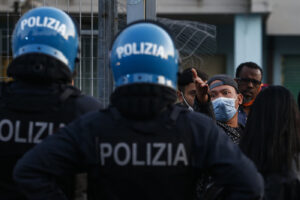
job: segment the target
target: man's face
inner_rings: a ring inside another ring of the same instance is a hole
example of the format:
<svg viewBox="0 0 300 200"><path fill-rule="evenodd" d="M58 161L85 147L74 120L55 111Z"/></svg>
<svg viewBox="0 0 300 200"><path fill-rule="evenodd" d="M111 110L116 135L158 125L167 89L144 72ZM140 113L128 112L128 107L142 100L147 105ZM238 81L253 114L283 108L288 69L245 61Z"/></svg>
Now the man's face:
<svg viewBox="0 0 300 200"><path fill-rule="evenodd" d="M241 94L237 94L236 89L235 91L234 87L227 85L220 85L210 90L210 96L212 101L218 98L223 97L228 98L232 98L236 99L235 104L235 108L238 109L239 105L242 104L243 98ZM209 85L212 85L218 82L221 82L218 80L214 81Z"/></svg>
<svg viewBox="0 0 300 200"><path fill-rule="evenodd" d="M190 106L192 107L194 104L194 100L196 96L196 88L195 83L191 83L186 86L185 85L184 91L180 91L177 92L178 98L181 103L185 104L184 100L182 95L183 94L185 99ZM182 94L180 93L182 92Z"/></svg>
<svg viewBox="0 0 300 200"><path fill-rule="evenodd" d="M260 70L247 67L248 66L244 66L241 71L238 78L236 78L236 80L238 84L239 90L242 94L244 98L244 103L247 103L254 99L258 94L260 90L260 88L262 77Z"/></svg>

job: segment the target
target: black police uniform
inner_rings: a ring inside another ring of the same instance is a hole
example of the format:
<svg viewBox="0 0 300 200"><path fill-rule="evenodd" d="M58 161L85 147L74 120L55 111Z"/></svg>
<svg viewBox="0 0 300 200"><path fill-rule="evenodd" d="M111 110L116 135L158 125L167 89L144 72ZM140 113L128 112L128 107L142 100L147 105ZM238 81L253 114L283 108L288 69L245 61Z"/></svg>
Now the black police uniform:
<svg viewBox="0 0 300 200"><path fill-rule="evenodd" d="M114 199L194 199L196 182L203 170L210 170L218 184L225 187L229 192L226 198L239 200L248 199L259 199L263 192L263 182L261 177L250 160L244 156L236 145L208 118L200 113L190 112L186 109L173 105L152 119L146 120L135 120L125 119L114 106L99 112L93 112L88 114L44 140L43 144L36 146L19 161L14 172L14 178L21 187L26 195L31 199L57 200L66 199L53 178L63 175L87 171L89 182L88 195L89 199L109 200Z"/></svg>
<svg viewBox="0 0 300 200"><path fill-rule="evenodd" d="M46 137L56 132L59 128L64 126L81 115L90 111L101 109L100 103L92 97L85 96L77 89L71 86L53 83L46 85L39 85L18 81L9 83L1 83L0 88L0 158L1 162L0 179L0 199L25 199L20 193L12 179L12 171L18 159L22 157L24 153L40 142ZM63 190L70 198L74 192L74 187L73 178L63 178L60 182L63 186Z"/></svg>

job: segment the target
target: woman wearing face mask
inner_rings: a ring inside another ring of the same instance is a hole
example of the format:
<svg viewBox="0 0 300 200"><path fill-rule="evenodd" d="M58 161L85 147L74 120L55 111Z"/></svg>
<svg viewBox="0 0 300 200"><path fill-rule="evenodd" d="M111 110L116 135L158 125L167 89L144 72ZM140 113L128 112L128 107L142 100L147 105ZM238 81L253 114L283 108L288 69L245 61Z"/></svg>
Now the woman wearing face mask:
<svg viewBox="0 0 300 200"><path fill-rule="evenodd" d="M244 127L238 123L238 109L239 105L243 103L243 96L239 93L237 83L230 77L226 75L220 74L222 75L216 75L209 79L208 84L210 90L210 94L217 123L233 141L234 143L238 143L243 131Z"/></svg>

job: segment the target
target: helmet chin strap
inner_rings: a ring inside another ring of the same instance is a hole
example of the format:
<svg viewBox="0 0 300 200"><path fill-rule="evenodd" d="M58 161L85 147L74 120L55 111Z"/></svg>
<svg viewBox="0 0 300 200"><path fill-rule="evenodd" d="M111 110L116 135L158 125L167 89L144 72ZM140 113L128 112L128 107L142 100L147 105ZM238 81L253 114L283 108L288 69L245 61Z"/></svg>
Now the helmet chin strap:
<svg viewBox="0 0 300 200"><path fill-rule="evenodd" d="M186 100L184 95L182 91L181 90L181 94L185 103L188 107L188 110L193 111L195 110L193 109L191 105L190 107L190 105Z"/></svg>

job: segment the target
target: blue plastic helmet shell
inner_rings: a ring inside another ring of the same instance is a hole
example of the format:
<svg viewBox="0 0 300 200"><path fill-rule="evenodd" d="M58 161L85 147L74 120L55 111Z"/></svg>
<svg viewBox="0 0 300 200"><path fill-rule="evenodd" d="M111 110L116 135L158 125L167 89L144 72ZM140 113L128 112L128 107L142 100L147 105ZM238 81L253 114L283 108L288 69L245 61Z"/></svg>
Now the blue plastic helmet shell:
<svg viewBox="0 0 300 200"><path fill-rule="evenodd" d="M176 89L177 82L178 62L178 53L175 47L175 45L171 37L165 29L154 23L145 21L130 25L121 32L114 41L110 55L110 65L112 69L115 81L115 86L118 87L123 85L141 83L150 83L167 86Z"/></svg>
<svg viewBox="0 0 300 200"><path fill-rule="evenodd" d="M34 53L39 53L48 55L53 57L57 59L66 65L72 73L74 71L75 63L78 53L79 44L78 35L75 24L69 16L64 12L58 9L50 7L40 7L31 10L24 14L19 20L16 25L13 33L12 44L13 57L14 59L25 54Z"/></svg>

